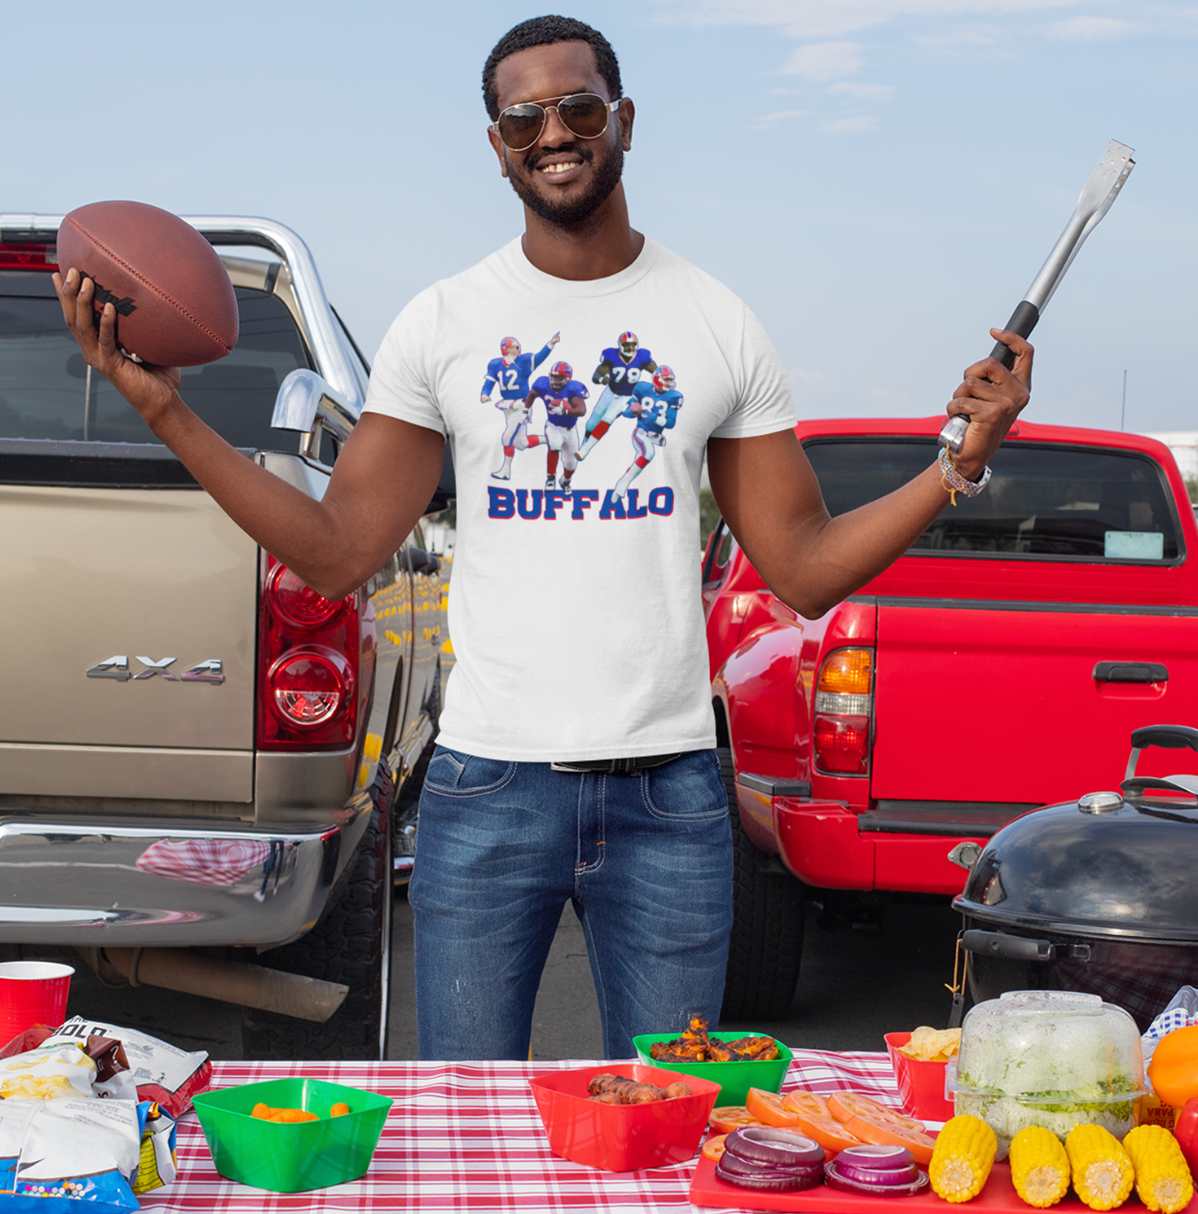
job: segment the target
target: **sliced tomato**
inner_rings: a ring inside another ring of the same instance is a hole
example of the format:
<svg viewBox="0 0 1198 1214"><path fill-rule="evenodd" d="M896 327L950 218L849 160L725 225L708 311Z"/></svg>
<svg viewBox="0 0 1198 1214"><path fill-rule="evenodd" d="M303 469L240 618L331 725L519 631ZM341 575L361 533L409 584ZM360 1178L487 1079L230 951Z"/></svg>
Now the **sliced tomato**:
<svg viewBox="0 0 1198 1214"><path fill-rule="evenodd" d="M702 1150L702 1154L706 1157L713 1160L718 1160L724 1152L727 1134L712 1135L703 1145Z"/></svg>
<svg viewBox="0 0 1198 1214"><path fill-rule="evenodd" d="M790 1129L798 1129L798 1113L786 1107L783 1097L776 1093L750 1087L746 1099L746 1105L748 1112L763 1124L777 1128Z"/></svg>
<svg viewBox="0 0 1198 1214"><path fill-rule="evenodd" d="M831 1116L824 1098L815 1093L799 1089L795 1089L786 1093L782 1099L783 1108L791 1112L814 1118L827 1118Z"/></svg>
<svg viewBox="0 0 1198 1214"><path fill-rule="evenodd" d="M931 1161L935 1140L922 1129L916 1130L910 1129L894 1121L871 1120L857 1116L851 1118L844 1124L844 1128L865 1142L883 1145L896 1145L906 1147L920 1164L928 1165Z"/></svg>
<svg viewBox="0 0 1198 1214"><path fill-rule="evenodd" d="M829 1094L826 1098L828 1112L839 1121L846 1123L853 1117L862 1117L879 1121L900 1119L911 1124L911 1119L896 1111L863 1094L850 1091L837 1091ZM922 1130L922 1123L912 1123Z"/></svg>
<svg viewBox="0 0 1198 1214"><path fill-rule="evenodd" d="M718 1134L726 1134L743 1126L761 1124L748 1110L745 1106L721 1106L713 1109L709 1118L711 1129Z"/></svg>
<svg viewBox="0 0 1198 1214"><path fill-rule="evenodd" d="M862 1145L862 1140L847 1130L845 1125L831 1117L817 1117L800 1114L798 1123L800 1131L815 1141L831 1156L850 1147Z"/></svg>

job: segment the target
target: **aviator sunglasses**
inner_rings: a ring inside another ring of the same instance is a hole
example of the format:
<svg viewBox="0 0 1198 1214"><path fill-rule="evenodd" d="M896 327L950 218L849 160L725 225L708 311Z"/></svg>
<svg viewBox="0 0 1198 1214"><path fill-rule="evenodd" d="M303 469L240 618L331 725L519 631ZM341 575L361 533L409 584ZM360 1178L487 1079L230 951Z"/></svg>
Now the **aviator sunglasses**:
<svg viewBox="0 0 1198 1214"><path fill-rule="evenodd" d="M595 139L604 133L608 124L608 115L619 107L622 98L609 103L593 93L580 93L563 97L553 105L546 105L542 102L526 102L511 106L502 111L497 121L489 128L496 131L506 147L517 152L526 150L536 143L546 126L549 112L554 110L565 128L580 139Z"/></svg>

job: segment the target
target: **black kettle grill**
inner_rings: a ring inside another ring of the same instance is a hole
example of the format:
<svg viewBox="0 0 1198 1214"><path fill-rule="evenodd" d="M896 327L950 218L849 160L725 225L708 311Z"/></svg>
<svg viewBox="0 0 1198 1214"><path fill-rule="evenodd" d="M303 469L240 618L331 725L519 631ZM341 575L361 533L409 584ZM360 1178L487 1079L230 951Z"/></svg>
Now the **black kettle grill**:
<svg viewBox="0 0 1198 1214"><path fill-rule="evenodd" d="M1186 774L1161 779L1134 776L1141 750L1153 746L1198 751L1198 728L1160 725L1133 730L1127 774L1119 792L1100 792L1031 812L1011 822L992 837L973 863L963 891L952 903L965 917L961 939L971 997L976 1001L997 998L1003 991L1036 989L1090 992L1129 1011L1143 1032L1183 984L1198 985L1198 776Z"/></svg>

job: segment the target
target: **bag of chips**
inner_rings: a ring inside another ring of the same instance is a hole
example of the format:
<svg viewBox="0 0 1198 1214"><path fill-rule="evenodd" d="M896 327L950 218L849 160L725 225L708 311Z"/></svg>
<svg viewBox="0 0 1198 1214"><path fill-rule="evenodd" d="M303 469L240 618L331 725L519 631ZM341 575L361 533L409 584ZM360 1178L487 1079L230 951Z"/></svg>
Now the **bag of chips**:
<svg viewBox="0 0 1198 1214"><path fill-rule="evenodd" d="M66 1098L85 1098L94 1096L93 1083L96 1072L96 1062L88 1056L80 1042L68 1040L57 1044L43 1044L35 1049L0 1060L0 1100L45 1101Z"/></svg>
<svg viewBox="0 0 1198 1214"><path fill-rule="evenodd" d="M43 1045L82 1042L98 1037L119 1040L129 1071L115 1070L108 1079L101 1077L94 1087L97 1095L155 1102L176 1120L191 1108L191 1095L205 1091L211 1086L211 1065L207 1052L189 1052L138 1031L75 1016L56 1029Z"/></svg>
<svg viewBox="0 0 1198 1214"><path fill-rule="evenodd" d="M150 1105L124 1101L68 1098L42 1101L0 1100L0 1214L125 1214L139 1208L131 1186L139 1168L142 1131Z"/></svg>

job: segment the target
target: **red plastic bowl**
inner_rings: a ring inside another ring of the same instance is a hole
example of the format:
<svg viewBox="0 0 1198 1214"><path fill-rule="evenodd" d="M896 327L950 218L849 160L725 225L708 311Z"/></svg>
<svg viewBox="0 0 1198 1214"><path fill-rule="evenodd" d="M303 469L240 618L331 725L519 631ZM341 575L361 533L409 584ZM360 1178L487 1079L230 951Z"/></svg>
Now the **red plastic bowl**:
<svg viewBox="0 0 1198 1214"><path fill-rule="evenodd" d="M946 1122L954 1116L954 1104L945 1094L946 1061L924 1061L913 1059L899 1051L899 1047L907 1044L912 1036L908 1031L884 1034L886 1043L905 1111L911 1116L927 1121Z"/></svg>
<svg viewBox="0 0 1198 1214"><path fill-rule="evenodd" d="M679 1074L628 1062L549 1073L531 1078L530 1085L554 1155L595 1168L616 1172L634 1171L684 1162L694 1157L721 1085L689 1076L684 1078L694 1095L638 1105L619 1105L596 1102L587 1097L588 1082L596 1075L610 1073L663 1087L680 1080Z"/></svg>

